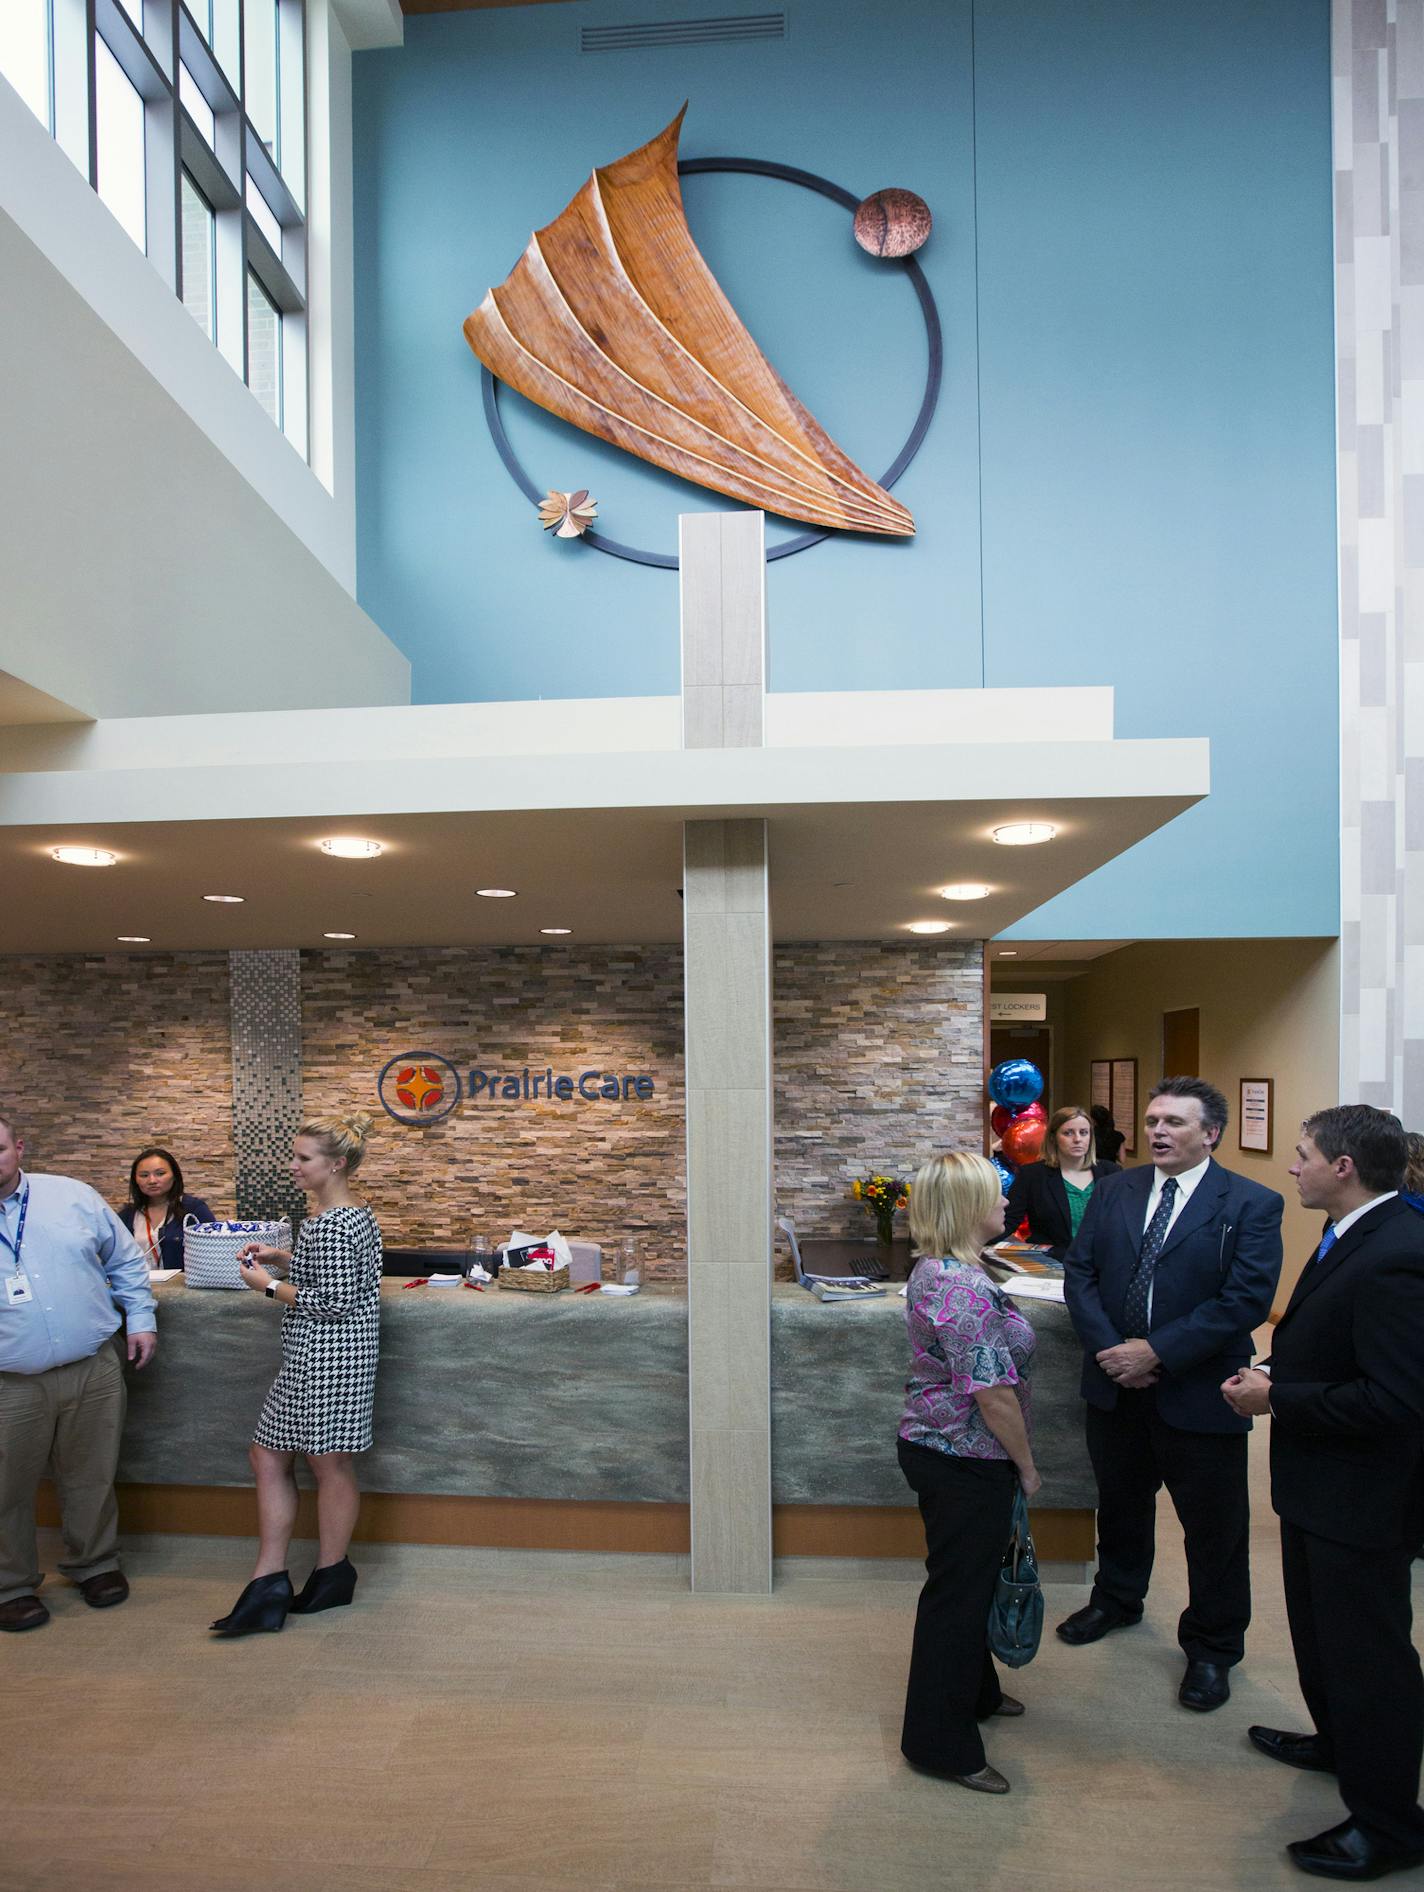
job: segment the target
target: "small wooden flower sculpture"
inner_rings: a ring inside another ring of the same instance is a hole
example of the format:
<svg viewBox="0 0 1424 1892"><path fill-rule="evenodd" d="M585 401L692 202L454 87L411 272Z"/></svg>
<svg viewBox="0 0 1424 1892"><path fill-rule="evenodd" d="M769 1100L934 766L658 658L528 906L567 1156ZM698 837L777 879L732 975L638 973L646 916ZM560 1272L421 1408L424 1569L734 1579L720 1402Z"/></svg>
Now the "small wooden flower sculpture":
<svg viewBox="0 0 1424 1892"><path fill-rule="evenodd" d="M581 536L597 516L597 506L586 488L570 493L550 490L538 509L541 523L546 530L554 529L556 537L569 538Z"/></svg>

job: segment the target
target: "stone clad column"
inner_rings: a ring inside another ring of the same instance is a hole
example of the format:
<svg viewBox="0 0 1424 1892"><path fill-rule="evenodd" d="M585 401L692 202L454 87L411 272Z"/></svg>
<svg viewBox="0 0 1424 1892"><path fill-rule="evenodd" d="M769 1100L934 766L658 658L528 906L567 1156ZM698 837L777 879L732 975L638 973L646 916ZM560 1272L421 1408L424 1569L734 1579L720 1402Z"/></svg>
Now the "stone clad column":
<svg viewBox="0 0 1424 1892"><path fill-rule="evenodd" d="M772 1238L771 953L766 822L740 819L687 822L684 831L684 898L692 1584L699 1592L768 1593L772 1573L769 1326ZM761 514L684 515L680 521L684 747L761 746L765 687L764 522Z"/></svg>

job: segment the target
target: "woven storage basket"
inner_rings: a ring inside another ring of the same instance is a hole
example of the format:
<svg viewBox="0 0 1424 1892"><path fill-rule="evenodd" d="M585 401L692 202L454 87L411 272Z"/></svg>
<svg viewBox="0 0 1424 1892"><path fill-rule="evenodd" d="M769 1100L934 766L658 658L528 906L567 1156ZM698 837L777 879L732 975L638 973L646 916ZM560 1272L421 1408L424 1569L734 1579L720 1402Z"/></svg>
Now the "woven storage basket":
<svg viewBox="0 0 1424 1892"><path fill-rule="evenodd" d="M186 1224L184 1234L184 1285L195 1288L245 1289L238 1267L238 1252L254 1243L292 1251L292 1233L290 1223L285 1218L277 1221L220 1221Z"/></svg>
<svg viewBox="0 0 1424 1892"><path fill-rule="evenodd" d="M555 1292L570 1287L570 1274L568 1266L562 1266L552 1272L538 1270L502 1267L497 1276L499 1287L539 1293Z"/></svg>

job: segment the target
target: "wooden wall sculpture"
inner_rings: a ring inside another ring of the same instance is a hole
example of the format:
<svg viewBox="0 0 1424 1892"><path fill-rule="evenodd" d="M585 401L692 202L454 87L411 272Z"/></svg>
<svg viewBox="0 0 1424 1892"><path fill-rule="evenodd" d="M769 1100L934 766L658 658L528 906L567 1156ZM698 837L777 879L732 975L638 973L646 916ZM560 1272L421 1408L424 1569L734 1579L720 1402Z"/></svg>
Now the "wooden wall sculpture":
<svg viewBox="0 0 1424 1892"><path fill-rule="evenodd" d="M685 219L676 156L684 109L657 138L611 165L599 169L554 222L537 232L512 272L464 323L464 334L477 357L508 386L574 425L699 485L780 515L825 527L896 536L914 535L912 515L850 460L796 399L754 343L693 242Z"/></svg>

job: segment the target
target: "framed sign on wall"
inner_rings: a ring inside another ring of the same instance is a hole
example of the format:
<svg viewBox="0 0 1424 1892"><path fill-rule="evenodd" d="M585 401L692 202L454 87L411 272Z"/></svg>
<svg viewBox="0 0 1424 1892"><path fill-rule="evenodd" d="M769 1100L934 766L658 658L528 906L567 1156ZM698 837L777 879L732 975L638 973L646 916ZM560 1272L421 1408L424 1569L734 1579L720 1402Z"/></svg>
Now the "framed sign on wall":
<svg viewBox="0 0 1424 1892"><path fill-rule="evenodd" d="M1274 1081L1270 1079L1243 1079L1240 1083L1238 1130L1238 1146L1240 1150L1272 1154L1273 1132L1273 1101Z"/></svg>
<svg viewBox="0 0 1424 1892"><path fill-rule="evenodd" d="M1090 1102L1093 1107L1101 1106L1111 1111L1112 1088L1111 1083L1111 1060L1091 1060L1091 1095Z"/></svg>
<svg viewBox="0 0 1424 1892"><path fill-rule="evenodd" d="M1116 1128L1124 1135L1123 1154L1136 1154L1137 1144L1137 1061L1134 1057L1111 1060L1110 1108Z"/></svg>

